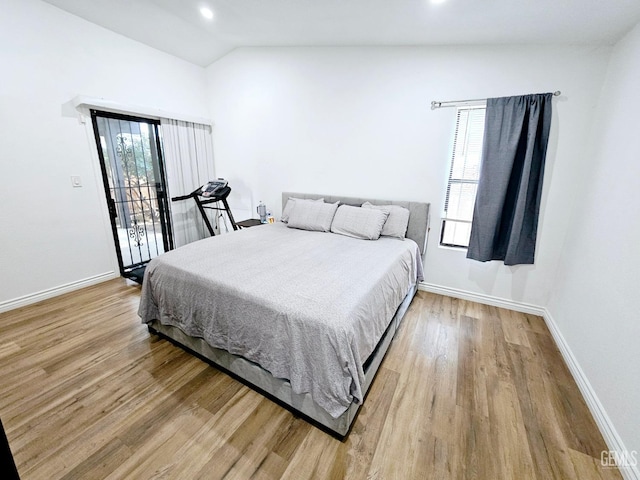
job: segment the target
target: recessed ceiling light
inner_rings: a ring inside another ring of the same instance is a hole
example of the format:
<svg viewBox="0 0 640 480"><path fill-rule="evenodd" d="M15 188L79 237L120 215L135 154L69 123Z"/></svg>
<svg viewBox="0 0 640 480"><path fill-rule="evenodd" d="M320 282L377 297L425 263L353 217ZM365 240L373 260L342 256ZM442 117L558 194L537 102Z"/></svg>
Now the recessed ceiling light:
<svg viewBox="0 0 640 480"><path fill-rule="evenodd" d="M214 15L213 11L210 8L206 7L201 7L200 9L200 13L201 13L203 17L209 20L213 19Z"/></svg>
<svg viewBox="0 0 640 480"><path fill-rule="evenodd" d="M430 0L432 4L441 4L446 2L446 0Z"/></svg>

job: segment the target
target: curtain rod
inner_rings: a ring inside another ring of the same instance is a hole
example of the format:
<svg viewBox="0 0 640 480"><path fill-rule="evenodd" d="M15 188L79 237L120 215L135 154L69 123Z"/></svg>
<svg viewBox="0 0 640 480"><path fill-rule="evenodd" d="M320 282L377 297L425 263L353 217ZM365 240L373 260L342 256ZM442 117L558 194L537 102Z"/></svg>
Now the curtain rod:
<svg viewBox="0 0 640 480"><path fill-rule="evenodd" d="M444 108L458 106L482 104L480 103L486 102L487 99L466 99L468 100L446 101L431 101L431 109ZM557 96L562 95L560 91L553 92L553 96Z"/></svg>

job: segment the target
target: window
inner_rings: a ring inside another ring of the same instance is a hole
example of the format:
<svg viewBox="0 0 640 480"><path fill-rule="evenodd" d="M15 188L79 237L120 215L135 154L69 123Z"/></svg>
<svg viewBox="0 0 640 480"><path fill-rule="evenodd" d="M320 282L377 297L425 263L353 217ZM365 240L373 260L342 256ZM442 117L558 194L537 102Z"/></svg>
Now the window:
<svg viewBox="0 0 640 480"><path fill-rule="evenodd" d="M457 108L456 125L452 158L446 194L440 245L468 248L469 243L471 226L480 170L485 118L485 106L466 106Z"/></svg>

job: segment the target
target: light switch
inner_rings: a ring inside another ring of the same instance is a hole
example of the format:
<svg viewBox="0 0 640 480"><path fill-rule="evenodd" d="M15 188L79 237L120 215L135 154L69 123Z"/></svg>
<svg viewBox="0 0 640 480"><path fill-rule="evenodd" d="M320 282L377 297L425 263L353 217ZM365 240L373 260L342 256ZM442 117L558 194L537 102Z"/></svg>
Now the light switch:
<svg viewBox="0 0 640 480"><path fill-rule="evenodd" d="M79 176L71 176L71 180L73 188L74 187L82 187L81 177Z"/></svg>

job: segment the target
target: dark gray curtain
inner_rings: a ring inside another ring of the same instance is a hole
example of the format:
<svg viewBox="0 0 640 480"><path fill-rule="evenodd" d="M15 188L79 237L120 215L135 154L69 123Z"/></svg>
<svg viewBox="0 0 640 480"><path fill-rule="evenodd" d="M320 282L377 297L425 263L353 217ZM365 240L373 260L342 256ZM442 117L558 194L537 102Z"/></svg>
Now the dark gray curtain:
<svg viewBox="0 0 640 480"><path fill-rule="evenodd" d="M546 154L552 111L552 93L487 99L487 104L481 169L472 224L470 243L466 257L480 261L503 260L506 265L534 264L536 236Z"/></svg>

